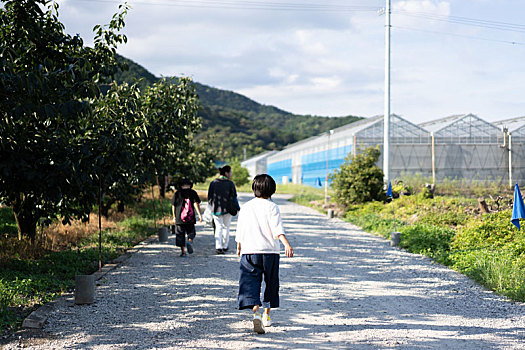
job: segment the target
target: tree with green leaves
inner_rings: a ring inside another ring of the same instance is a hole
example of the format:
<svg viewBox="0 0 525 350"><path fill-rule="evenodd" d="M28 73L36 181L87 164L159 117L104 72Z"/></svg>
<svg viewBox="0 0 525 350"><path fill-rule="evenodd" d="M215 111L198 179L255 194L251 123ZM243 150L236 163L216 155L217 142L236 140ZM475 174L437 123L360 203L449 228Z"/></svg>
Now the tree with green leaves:
<svg viewBox="0 0 525 350"><path fill-rule="evenodd" d="M237 187L244 185L250 182L250 176L249 172L247 168L241 166L241 163L237 160L231 162L231 166L233 175L232 174L232 179L231 179Z"/></svg>
<svg viewBox="0 0 525 350"><path fill-rule="evenodd" d="M385 196L383 188L383 181L384 175L382 171L376 164L381 153L377 147L370 147L355 156L349 154L340 168L329 176L332 182L331 186L335 192L335 201L343 206L347 206L377 200L383 200Z"/></svg>
<svg viewBox="0 0 525 350"><path fill-rule="evenodd" d="M152 184L157 183L157 177L163 178L170 175L176 179L196 176L200 178L207 173L211 162L209 158L213 153L194 145L194 134L201 126L201 121L197 114L198 100L193 83L190 78L184 78L174 79L163 79L146 88L142 97L142 105L143 119L140 126L137 130L141 135L139 140L140 158L147 180Z"/></svg>
<svg viewBox="0 0 525 350"><path fill-rule="evenodd" d="M98 184L103 195L101 203L101 214L108 218L109 210L113 204L117 202L122 205L135 201L141 193L144 187L144 172L140 163L138 141L141 116L142 112L140 108L141 94L136 84L130 86L125 83L119 86L115 82L110 85L109 91L94 102L94 112L87 122L85 137L85 144L90 146L90 152L94 155L91 165L91 171L98 180Z"/></svg>
<svg viewBox="0 0 525 350"><path fill-rule="evenodd" d="M98 192L94 186L97 182L90 163L94 155L84 136L85 128L84 120L92 114L92 102L99 93L98 84L113 71L115 66L114 54L116 43L125 42L125 37L116 33L124 24L123 19L128 7L122 7L107 27L95 27L95 44L93 48L84 47L81 37L65 34L63 25L58 19L58 4L45 0L13 0L4 2L4 8L0 10L0 116L3 120L0 124L0 202L12 207L18 227L20 239L24 234L34 241L36 234L36 224L42 216L48 221L59 216L66 223L73 217L86 217L96 202Z"/></svg>

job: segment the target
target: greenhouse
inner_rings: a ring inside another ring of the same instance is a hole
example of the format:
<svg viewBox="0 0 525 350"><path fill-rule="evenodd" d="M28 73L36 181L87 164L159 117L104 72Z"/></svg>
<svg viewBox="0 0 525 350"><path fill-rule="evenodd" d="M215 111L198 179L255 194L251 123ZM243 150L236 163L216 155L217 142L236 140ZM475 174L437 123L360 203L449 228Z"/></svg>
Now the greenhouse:
<svg viewBox="0 0 525 350"><path fill-rule="evenodd" d="M267 158L267 172L282 184L290 181L294 183L301 183L313 186L323 186L327 176L342 165L347 157L354 155L361 149L371 146L381 145L383 141L383 116L377 116L346 125L317 136L296 143L288 146L283 150L272 155ZM426 156L430 146L430 134L420 127L407 121L397 115L392 115L391 122L391 130L392 134L391 147L393 156L392 161L392 173L398 175L405 170L423 172L428 166Z"/></svg>
<svg viewBox="0 0 525 350"><path fill-rule="evenodd" d="M505 139L504 134L497 126L471 114L453 116L419 124L431 133L432 145L432 166L433 182L440 182L446 179L464 179L482 181L495 181L502 184L508 181L508 151L503 144Z"/></svg>
<svg viewBox="0 0 525 350"><path fill-rule="evenodd" d="M503 120L493 123L501 129L502 133L507 135L506 146L510 152L508 161L509 167L509 185L512 185L517 182L521 184L525 182L525 116Z"/></svg>
<svg viewBox="0 0 525 350"><path fill-rule="evenodd" d="M441 182L446 179L450 180L487 181L505 184L525 180L525 117L511 119L494 123L488 122L472 114L466 114L447 117L416 125L396 115L391 115L390 162L390 172L392 179L418 174L432 182ZM290 145L281 150L264 157L266 164L266 171L275 178L278 183L300 183L312 186L324 186L328 174L338 169L348 156L350 159L363 149L372 146L378 146L382 152L383 136L383 115L358 121ZM382 156L377 163L382 169L383 163ZM249 164L249 160L242 164Z"/></svg>
<svg viewBox="0 0 525 350"><path fill-rule="evenodd" d="M267 158L278 151L270 151L258 155L249 159L248 159L241 163L243 167L247 168L251 178L255 177L258 174L262 174L267 172Z"/></svg>

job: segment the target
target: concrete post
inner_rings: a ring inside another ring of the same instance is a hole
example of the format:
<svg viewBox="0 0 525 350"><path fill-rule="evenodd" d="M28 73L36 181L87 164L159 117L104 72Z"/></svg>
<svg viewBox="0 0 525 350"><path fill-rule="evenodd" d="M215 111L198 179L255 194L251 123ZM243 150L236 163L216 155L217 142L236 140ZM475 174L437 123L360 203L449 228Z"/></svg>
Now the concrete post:
<svg viewBox="0 0 525 350"><path fill-rule="evenodd" d="M329 219L334 218L334 210L332 209L327 209L327 216Z"/></svg>
<svg viewBox="0 0 525 350"><path fill-rule="evenodd" d="M164 242L168 241L169 233L169 229L166 227L161 227L158 232L159 242Z"/></svg>
<svg viewBox="0 0 525 350"><path fill-rule="evenodd" d="M391 238L390 245L395 247L399 246L401 238L401 233L399 232L391 232Z"/></svg>
<svg viewBox="0 0 525 350"><path fill-rule="evenodd" d="M95 280L94 275L76 275L75 278L75 304L91 304L94 302L95 288Z"/></svg>

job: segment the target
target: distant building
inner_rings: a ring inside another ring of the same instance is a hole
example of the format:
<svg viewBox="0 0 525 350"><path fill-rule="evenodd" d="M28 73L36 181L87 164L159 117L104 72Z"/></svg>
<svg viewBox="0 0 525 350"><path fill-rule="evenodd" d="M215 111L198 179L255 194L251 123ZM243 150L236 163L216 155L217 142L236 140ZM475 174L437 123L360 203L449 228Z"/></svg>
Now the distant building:
<svg viewBox="0 0 525 350"><path fill-rule="evenodd" d="M268 173L281 183L288 178L291 182L315 186L319 177L324 183L326 176L341 166L348 155L356 155L361 149L377 145L381 147L383 140L383 116L377 116L352 123L314 137L309 138L290 145L281 151L274 154L267 158ZM405 149L409 147L423 147L426 151L430 144L430 138L428 132L416 125L411 123L396 115L392 115L391 122L391 130L392 134L391 145L392 153L398 156L391 159L393 174L409 169L420 171L425 171L428 167L420 165L420 160L415 152L406 152ZM382 157L378 163L382 165ZM396 168L396 164L401 166Z"/></svg>
<svg viewBox="0 0 525 350"><path fill-rule="evenodd" d="M416 125L396 115L391 116L390 172L393 179L416 174L434 182L457 179L486 181L507 184L513 181L525 181L525 117L510 119L505 121L490 123L472 114L466 114L447 117ZM326 176L338 169L348 156L349 160L363 149L372 146L378 146L382 153L383 135L383 115L361 120L287 146L281 151L265 153L247 160L242 164L251 164L255 162L259 170L266 166L265 171L280 183L293 182L318 187L319 179L324 183ZM253 164L250 174L259 172ZM377 164L380 168L383 164L382 155ZM507 123L508 127L504 131L502 123Z"/></svg>
<svg viewBox="0 0 525 350"><path fill-rule="evenodd" d="M252 179L259 174L263 174L267 173L267 158L278 151L270 151L258 155L241 162L241 166L247 168Z"/></svg>

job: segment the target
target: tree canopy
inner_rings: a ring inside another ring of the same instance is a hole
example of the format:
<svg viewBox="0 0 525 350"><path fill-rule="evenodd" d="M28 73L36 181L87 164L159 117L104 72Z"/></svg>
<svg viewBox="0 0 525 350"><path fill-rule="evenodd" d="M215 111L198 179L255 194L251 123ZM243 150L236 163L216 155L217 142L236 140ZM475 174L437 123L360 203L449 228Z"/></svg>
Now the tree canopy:
<svg viewBox="0 0 525 350"><path fill-rule="evenodd" d="M340 168L330 175L332 182L332 187L335 192L335 201L344 206L372 201L385 199L385 194L383 188L383 179L384 175L381 169L376 165L380 155L379 149L375 147L370 147L355 156L349 154Z"/></svg>
<svg viewBox="0 0 525 350"><path fill-rule="evenodd" d="M85 218L98 202L100 193L106 194L106 204L112 200L124 201L138 192L144 184L155 182L158 175L173 174L180 177L192 175L204 178L213 170L213 154L210 148L195 145L193 138L201 123L196 113L198 104L192 81L187 78L158 81L141 91L138 82L120 85L112 81L119 64L115 55L117 45L127 42L126 37L118 32L124 27L124 19L129 7L122 5L107 25L95 25L94 30L94 47L86 47L80 37L67 35L58 18L58 4L45 0L17 0L5 2L4 8L0 10L0 62L0 118L0 203L12 207L19 228L19 237L25 235L34 240L36 224L41 217L50 220L60 217L66 224L73 218ZM101 93L101 84L105 84L105 93Z"/></svg>

